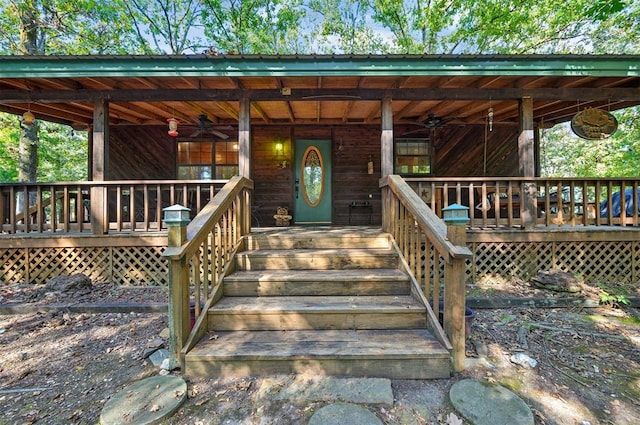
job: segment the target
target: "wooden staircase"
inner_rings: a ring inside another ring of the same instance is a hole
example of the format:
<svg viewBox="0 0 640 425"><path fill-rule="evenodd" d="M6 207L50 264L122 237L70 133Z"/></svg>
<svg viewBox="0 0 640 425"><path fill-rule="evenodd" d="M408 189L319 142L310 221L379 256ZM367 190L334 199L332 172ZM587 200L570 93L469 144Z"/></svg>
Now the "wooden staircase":
<svg viewBox="0 0 640 425"><path fill-rule="evenodd" d="M399 258L388 237L378 229L364 228L293 228L273 229L251 234L246 240L246 250L237 254L235 271L224 279L224 297L208 311L208 333L185 357L186 374L194 376L232 376L306 372L324 375L382 377L397 379L428 379L450 377L450 353L428 332L425 307L410 295L410 279L400 268Z"/></svg>

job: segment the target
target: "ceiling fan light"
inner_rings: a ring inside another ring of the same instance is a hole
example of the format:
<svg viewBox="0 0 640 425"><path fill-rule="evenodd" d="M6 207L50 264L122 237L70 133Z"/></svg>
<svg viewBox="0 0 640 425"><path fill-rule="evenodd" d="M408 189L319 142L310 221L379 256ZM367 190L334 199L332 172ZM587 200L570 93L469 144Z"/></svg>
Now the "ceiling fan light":
<svg viewBox="0 0 640 425"><path fill-rule="evenodd" d="M167 120L169 129L168 134L173 137L177 137L179 133L178 133L177 129L178 125L178 120L174 118L168 118Z"/></svg>

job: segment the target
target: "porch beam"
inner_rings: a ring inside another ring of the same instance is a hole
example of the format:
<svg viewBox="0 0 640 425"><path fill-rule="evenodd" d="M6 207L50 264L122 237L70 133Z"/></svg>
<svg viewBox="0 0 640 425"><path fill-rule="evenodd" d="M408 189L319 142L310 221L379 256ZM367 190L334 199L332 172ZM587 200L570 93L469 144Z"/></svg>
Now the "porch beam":
<svg viewBox="0 0 640 425"><path fill-rule="evenodd" d="M0 90L0 103L37 102L41 103L90 102L105 98L113 102L129 102L133 101L148 102L175 101L237 101L245 95L254 101L283 100L315 101L322 100L378 100L384 97L385 93L390 93L394 100L486 100L490 98L495 101L520 99L524 97L533 97L539 100L554 100L563 101L580 99L581 101L596 100L640 101L640 87L608 88L565 88L561 87L549 88L470 88L448 88L374 89L357 88L349 89L315 88L301 89L291 88L291 95L283 95L281 91L272 89L258 90L183 89L91 90L20 90L16 89Z"/></svg>

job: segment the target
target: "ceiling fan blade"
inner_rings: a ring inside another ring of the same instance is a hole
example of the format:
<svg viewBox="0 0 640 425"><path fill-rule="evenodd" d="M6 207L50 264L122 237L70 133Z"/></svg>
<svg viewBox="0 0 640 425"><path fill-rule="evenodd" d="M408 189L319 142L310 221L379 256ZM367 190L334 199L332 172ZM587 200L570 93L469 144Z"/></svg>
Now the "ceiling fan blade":
<svg viewBox="0 0 640 425"><path fill-rule="evenodd" d="M225 140L229 138L229 135L226 134L213 129L209 129L208 132L221 139Z"/></svg>
<svg viewBox="0 0 640 425"><path fill-rule="evenodd" d="M202 131L203 130L199 129L197 130L188 137L192 138L199 137L201 135Z"/></svg>
<svg viewBox="0 0 640 425"><path fill-rule="evenodd" d="M405 136L417 133L426 133L429 129L425 127L426 128L421 128L419 129L406 132L402 133L402 136Z"/></svg>

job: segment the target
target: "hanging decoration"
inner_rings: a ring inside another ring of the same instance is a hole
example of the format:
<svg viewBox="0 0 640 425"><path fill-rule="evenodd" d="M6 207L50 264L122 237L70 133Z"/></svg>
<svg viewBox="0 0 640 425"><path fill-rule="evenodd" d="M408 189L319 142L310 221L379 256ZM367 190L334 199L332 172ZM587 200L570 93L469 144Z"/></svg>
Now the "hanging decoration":
<svg viewBox="0 0 640 425"><path fill-rule="evenodd" d="M173 137L177 137L179 133L178 133L177 129L178 125L178 120L172 117L167 119L169 130L168 129L168 134Z"/></svg>
<svg viewBox="0 0 640 425"><path fill-rule="evenodd" d="M489 131L492 132L493 128L494 115L494 111L492 107L491 106L488 110L488 117Z"/></svg>
<svg viewBox="0 0 640 425"><path fill-rule="evenodd" d="M571 129L576 135L584 139L591 140L600 140L608 138L617 130L618 124L617 119L609 112L594 108L586 108L575 115L571 121Z"/></svg>
<svg viewBox="0 0 640 425"><path fill-rule="evenodd" d="M32 125L35 119L35 117L33 113L29 110L28 110L23 113L22 120L22 125L23 127L27 127Z"/></svg>

